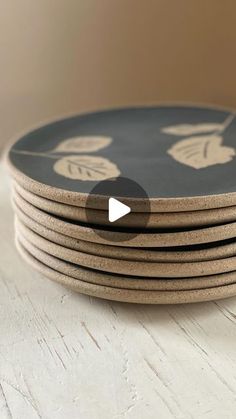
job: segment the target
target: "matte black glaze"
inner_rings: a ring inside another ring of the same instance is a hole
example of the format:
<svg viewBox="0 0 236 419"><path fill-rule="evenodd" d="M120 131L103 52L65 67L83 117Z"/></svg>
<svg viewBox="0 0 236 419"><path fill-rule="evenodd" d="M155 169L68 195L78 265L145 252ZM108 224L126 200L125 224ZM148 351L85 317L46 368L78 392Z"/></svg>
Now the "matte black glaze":
<svg viewBox="0 0 236 419"><path fill-rule="evenodd" d="M53 171L53 162L51 158L29 155L17 154L15 150L44 153L53 150L62 140L80 135L101 135L113 137L113 144L96 152L82 154L105 157L116 164L121 172L121 176L129 178L140 184L151 198L170 198L218 194L236 191L236 169L235 158L224 164L216 164L206 168L196 169L180 163L167 153L168 149L177 142L190 136L176 136L161 132L163 127L181 124L223 123L230 114L230 112L207 108L175 106L162 106L114 110L82 115L56 122L40 128L22 137L12 148L9 155L11 163L19 170L32 179L47 185L70 191L88 193L93 189L97 182L72 180L59 175ZM231 123L222 134L224 138L224 146L236 148L236 118Z"/></svg>

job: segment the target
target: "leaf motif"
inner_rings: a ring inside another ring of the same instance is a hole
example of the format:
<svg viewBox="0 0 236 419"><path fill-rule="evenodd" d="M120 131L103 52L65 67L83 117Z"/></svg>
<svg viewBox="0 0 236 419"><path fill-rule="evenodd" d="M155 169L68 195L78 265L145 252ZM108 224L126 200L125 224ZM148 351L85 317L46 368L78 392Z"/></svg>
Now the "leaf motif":
<svg viewBox="0 0 236 419"><path fill-rule="evenodd" d="M53 167L55 172L60 175L70 179L86 181L91 181L104 180L110 178L119 176L120 172L116 165L107 159L102 157L86 155L69 155L57 160Z"/></svg>
<svg viewBox="0 0 236 419"><path fill-rule="evenodd" d="M224 126L224 124L216 123L203 123L199 124L193 124L195 125L187 124L183 124L172 126L162 128L162 132L173 135L180 136L199 134L214 132L223 130Z"/></svg>
<svg viewBox="0 0 236 419"><path fill-rule="evenodd" d="M111 144L112 140L112 138L104 136L79 136L77 137L73 137L65 140L60 143L59 144L53 151L54 152L71 152L75 153L94 152L106 147Z"/></svg>
<svg viewBox="0 0 236 419"><path fill-rule="evenodd" d="M207 136L194 136L180 141L173 145L167 152L177 161L183 164L187 165L196 169L201 169L213 165L226 163L232 160L233 156L235 156L235 151L232 147L221 146L223 139L221 136L215 135L209 135Z"/></svg>

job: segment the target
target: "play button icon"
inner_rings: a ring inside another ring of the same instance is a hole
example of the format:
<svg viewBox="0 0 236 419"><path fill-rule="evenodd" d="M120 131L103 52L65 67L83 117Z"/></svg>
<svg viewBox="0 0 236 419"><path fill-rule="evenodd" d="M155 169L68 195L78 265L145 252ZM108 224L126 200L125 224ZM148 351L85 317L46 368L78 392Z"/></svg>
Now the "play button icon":
<svg viewBox="0 0 236 419"><path fill-rule="evenodd" d="M131 179L119 176L120 177L107 179L96 184L91 190L86 201L86 217L87 221L86 225L93 229L97 236L107 241L116 243L128 241L142 233L148 223L150 211L150 203L146 192L138 183Z"/></svg>
<svg viewBox="0 0 236 419"><path fill-rule="evenodd" d="M131 208L118 200L114 198L109 198L109 221L113 223L114 222L123 217L131 212Z"/></svg>

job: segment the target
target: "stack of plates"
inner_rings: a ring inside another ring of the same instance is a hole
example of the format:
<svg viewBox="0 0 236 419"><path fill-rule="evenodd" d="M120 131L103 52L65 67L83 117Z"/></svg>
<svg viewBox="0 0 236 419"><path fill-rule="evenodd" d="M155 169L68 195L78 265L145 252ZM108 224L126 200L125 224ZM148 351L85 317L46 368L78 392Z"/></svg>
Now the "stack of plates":
<svg viewBox="0 0 236 419"><path fill-rule="evenodd" d="M21 254L28 263L51 279L82 293L118 301L149 303L178 303L204 301L236 295L236 172L235 157L236 119L234 113L217 109L181 106L161 106L115 110L83 115L59 121L42 127L20 138L11 148L8 154L8 165L13 181L13 204L16 217L16 243ZM108 221L108 201L113 196L122 203L130 207L131 212L113 222ZM134 181L145 193L136 196L128 185ZM110 185L109 192L98 193L99 187L105 183ZM118 185L122 178L124 191Z"/></svg>

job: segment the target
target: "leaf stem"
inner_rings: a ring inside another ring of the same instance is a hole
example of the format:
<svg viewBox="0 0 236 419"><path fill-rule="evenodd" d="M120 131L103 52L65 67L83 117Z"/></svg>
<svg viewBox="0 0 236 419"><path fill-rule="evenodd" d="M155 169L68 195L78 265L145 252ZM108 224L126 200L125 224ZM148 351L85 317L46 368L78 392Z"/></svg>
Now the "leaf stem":
<svg viewBox="0 0 236 419"><path fill-rule="evenodd" d="M61 156L62 155L57 155L45 153L31 152L32 151L20 150L12 149L11 151L15 153L15 154L30 155L30 156L43 157L54 159L60 158Z"/></svg>
<svg viewBox="0 0 236 419"><path fill-rule="evenodd" d="M230 125L234 119L236 115L233 113L231 114L229 114L226 118L222 125L222 129L221 127L216 133L223 133Z"/></svg>

